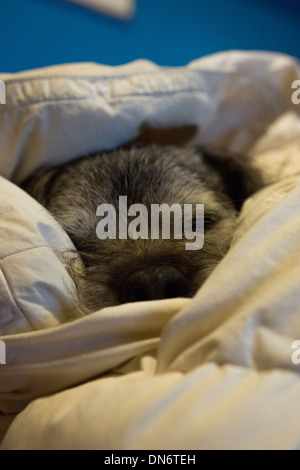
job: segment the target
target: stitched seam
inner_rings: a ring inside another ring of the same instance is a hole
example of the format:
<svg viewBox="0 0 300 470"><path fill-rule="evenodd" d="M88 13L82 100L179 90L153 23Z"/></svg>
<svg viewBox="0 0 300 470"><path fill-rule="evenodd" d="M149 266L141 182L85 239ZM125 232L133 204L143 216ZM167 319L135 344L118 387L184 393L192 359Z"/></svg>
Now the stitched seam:
<svg viewBox="0 0 300 470"><path fill-rule="evenodd" d="M6 104L6 110L9 108L20 108L27 107L32 105L43 104L43 105L61 103L63 102L68 103L93 100L100 97L105 99L107 103L114 105L122 101L122 98L129 98L136 97L134 98L153 97L153 98L167 95L169 96L174 94L195 93L204 92L203 88L187 88L183 89L171 90L153 92L133 93L122 94L118 95L114 98L109 97L104 94L88 95L84 97L74 97L70 98L66 97L57 97L52 99L48 99L37 101L29 101L24 103L16 104Z"/></svg>

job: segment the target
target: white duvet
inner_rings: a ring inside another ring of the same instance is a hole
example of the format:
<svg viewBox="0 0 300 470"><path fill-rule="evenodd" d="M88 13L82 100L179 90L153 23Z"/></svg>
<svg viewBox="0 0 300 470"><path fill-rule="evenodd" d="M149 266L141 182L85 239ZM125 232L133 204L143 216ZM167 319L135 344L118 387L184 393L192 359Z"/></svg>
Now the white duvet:
<svg viewBox="0 0 300 470"><path fill-rule="evenodd" d="M300 339L300 107L292 103L292 82L300 78L299 64L291 57L275 54L236 51L205 57L181 68L163 68L144 60L114 68L91 64L74 64L0 76L6 85L6 104L0 106L0 339L6 346L6 364L0 364L0 435L4 449L300 449L300 359L295 341ZM59 250L71 246L71 241L47 212L16 185L42 164L61 163L94 151L113 148L136 137L144 122L158 129L193 124L199 128L191 144L219 145L233 151L250 151L270 185L246 202L230 251L193 299L174 299L130 304L104 309L73 321L72 284L59 256Z"/></svg>

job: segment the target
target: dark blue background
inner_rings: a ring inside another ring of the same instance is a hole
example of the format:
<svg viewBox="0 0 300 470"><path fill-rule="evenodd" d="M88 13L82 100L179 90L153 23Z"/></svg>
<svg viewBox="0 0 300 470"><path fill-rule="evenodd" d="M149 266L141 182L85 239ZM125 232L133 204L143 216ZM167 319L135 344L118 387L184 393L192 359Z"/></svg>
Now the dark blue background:
<svg viewBox="0 0 300 470"><path fill-rule="evenodd" d="M232 49L246 49L278 51L300 57L300 0L137 0L137 13L133 21L123 23L61 0L0 0L0 72L12 72L49 65L70 62L92 61L113 65L125 63L138 58L147 58L161 65L177 66L184 65L195 58L218 51Z"/></svg>

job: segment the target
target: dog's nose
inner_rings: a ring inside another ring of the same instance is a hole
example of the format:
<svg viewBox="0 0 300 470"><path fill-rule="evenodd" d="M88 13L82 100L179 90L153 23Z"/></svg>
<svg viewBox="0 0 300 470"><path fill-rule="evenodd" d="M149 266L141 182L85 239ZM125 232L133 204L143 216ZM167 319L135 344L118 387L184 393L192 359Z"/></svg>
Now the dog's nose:
<svg viewBox="0 0 300 470"><path fill-rule="evenodd" d="M190 288L190 284L184 275L180 273L177 269L167 266L154 266L145 268L134 273L126 280L122 287L119 295L119 299L121 303L140 301L162 299L179 297L187 295Z"/></svg>

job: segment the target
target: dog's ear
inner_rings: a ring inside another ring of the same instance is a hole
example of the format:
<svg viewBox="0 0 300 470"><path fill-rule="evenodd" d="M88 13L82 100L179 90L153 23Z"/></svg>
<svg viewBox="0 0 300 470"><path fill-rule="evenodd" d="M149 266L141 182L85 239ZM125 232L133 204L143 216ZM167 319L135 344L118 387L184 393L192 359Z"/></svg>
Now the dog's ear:
<svg viewBox="0 0 300 470"><path fill-rule="evenodd" d="M49 198L54 182L58 175L61 170L61 165L49 168L43 168L35 172L24 181L21 185L22 189L23 189L27 192L41 204L47 208L49 202Z"/></svg>
<svg viewBox="0 0 300 470"><path fill-rule="evenodd" d="M202 160L208 168L218 173L222 182L223 189L233 202L235 207L238 211L240 210L244 201L253 194L261 189L264 185L260 172L253 165L249 156L245 155L233 154L217 151L212 151L201 150L201 154Z"/></svg>
<svg viewBox="0 0 300 470"><path fill-rule="evenodd" d="M201 147L196 148L190 147L171 147L166 150L171 154L178 164L188 168L199 175L200 180L217 193L231 199L236 210L239 211L247 198L264 187L264 183L260 171L254 166L249 155L243 154L232 153L217 149L208 149Z"/></svg>

